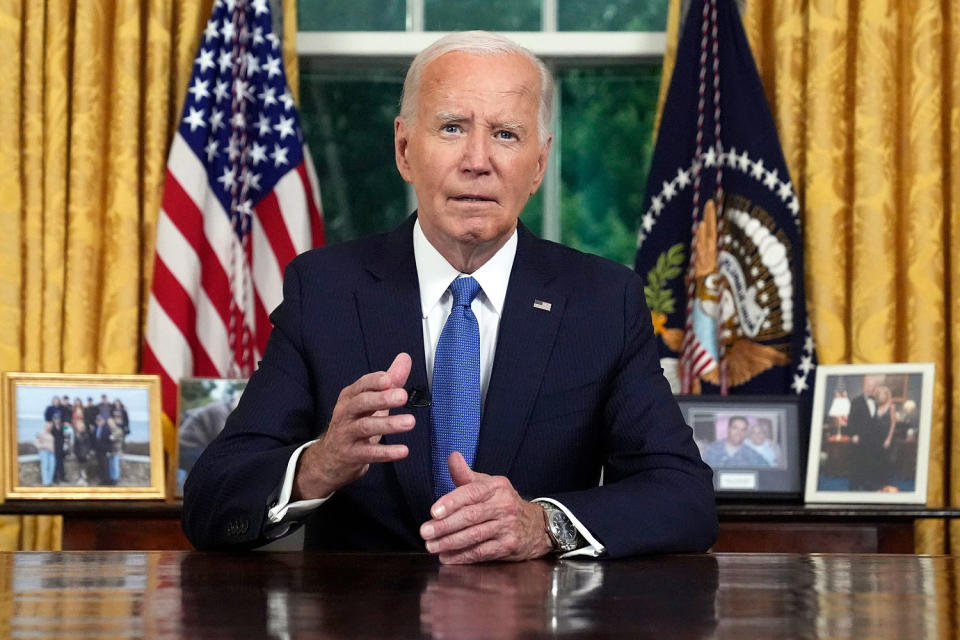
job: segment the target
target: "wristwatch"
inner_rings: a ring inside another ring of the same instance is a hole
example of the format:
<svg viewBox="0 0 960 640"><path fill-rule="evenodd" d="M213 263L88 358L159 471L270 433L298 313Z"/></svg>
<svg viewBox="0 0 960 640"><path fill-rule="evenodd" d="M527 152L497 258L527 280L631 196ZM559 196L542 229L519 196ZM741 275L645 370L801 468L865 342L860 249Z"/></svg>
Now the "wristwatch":
<svg viewBox="0 0 960 640"><path fill-rule="evenodd" d="M546 531L556 551L567 552L579 548L582 544L582 538L576 528L564 512L552 504L544 502L537 502L545 510L546 522Z"/></svg>

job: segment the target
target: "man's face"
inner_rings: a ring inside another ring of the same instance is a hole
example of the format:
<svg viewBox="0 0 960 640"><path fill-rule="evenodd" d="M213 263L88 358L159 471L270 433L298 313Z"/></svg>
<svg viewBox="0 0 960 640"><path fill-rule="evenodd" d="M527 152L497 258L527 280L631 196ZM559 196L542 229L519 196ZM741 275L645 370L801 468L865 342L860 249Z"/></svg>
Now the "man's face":
<svg viewBox="0 0 960 640"><path fill-rule="evenodd" d="M539 95L539 76L534 64L519 54L479 56L462 52L449 52L430 62L423 71L418 95L416 115L412 123L398 117L395 122L395 149L397 166L403 178L414 185L418 202L418 216L425 235L443 255L446 248L488 245L499 248L515 229L518 217L527 200L539 187L543 179L550 141L539 141L537 126Z"/></svg>
<svg viewBox="0 0 960 640"><path fill-rule="evenodd" d="M743 420L737 419L731 421L728 426L727 442L732 445L739 446L744 441L747 430L747 425Z"/></svg>
<svg viewBox="0 0 960 640"><path fill-rule="evenodd" d="M756 445L761 445L766 439L766 433L764 429L761 425L757 424L750 429L749 436L751 441Z"/></svg>

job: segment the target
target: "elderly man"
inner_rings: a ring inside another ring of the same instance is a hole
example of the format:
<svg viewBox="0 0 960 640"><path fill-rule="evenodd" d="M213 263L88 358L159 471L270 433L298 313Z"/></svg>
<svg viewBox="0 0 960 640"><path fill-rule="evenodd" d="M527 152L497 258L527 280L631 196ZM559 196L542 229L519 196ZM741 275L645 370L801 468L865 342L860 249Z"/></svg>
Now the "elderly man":
<svg viewBox="0 0 960 640"><path fill-rule="evenodd" d="M716 537L712 482L661 372L641 280L623 266L535 238L517 218L543 179L551 141L549 130L552 81L541 61L500 35L474 32L447 36L417 55L408 72L394 134L396 162L401 176L415 187L419 210L392 233L313 251L297 258L286 270L283 302L271 316L274 326L263 360L221 435L203 452L185 486L184 530L197 548L246 548L267 542L305 521L306 548L383 551L425 549L446 563L529 559L556 552L615 557L638 553L704 551Z"/></svg>

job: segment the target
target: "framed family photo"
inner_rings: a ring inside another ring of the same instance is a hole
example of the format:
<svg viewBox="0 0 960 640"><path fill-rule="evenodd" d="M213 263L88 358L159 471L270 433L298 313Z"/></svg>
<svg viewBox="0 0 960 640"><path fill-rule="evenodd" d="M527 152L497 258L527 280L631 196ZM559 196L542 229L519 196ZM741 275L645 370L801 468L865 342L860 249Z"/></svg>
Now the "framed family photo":
<svg viewBox="0 0 960 640"><path fill-rule="evenodd" d="M145 375L3 373L2 379L3 405L4 497L10 499L160 499L165 497L159 377Z"/></svg>
<svg viewBox="0 0 960 640"><path fill-rule="evenodd" d="M190 471L204 449L223 429L228 416L236 406L247 383L247 378L215 378L189 377L182 378L179 385L178 408L178 439L175 471L171 475L174 486L172 494L176 497L182 497L184 484Z"/></svg>
<svg viewBox="0 0 960 640"><path fill-rule="evenodd" d="M806 502L922 504L926 503L934 372L933 363L895 363L874 365L819 365L815 384L805 498Z"/></svg>
<svg viewBox="0 0 960 640"><path fill-rule="evenodd" d="M802 493L799 421L799 402L794 396L720 396L680 395L677 399L687 424L693 429L695 441L704 460L714 470L714 487L718 497L771 499L799 499Z"/></svg>

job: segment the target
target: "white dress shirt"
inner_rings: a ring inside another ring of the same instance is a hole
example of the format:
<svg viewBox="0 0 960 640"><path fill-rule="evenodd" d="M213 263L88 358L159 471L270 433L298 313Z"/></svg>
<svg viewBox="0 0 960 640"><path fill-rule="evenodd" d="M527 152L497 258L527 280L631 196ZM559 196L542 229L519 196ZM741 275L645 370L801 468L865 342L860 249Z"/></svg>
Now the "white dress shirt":
<svg viewBox="0 0 960 640"><path fill-rule="evenodd" d="M448 287L458 277L472 276L482 287L470 306L477 319L480 336L480 371L482 400L485 404L496 347L499 325L517 247L517 232L484 264L471 274L462 274L449 263L426 238L417 219L413 232L413 243L421 300L424 351L428 384L432 387L434 356L441 332L452 308L452 294ZM330 497L290 502L297 461L302 451L316 440L301 445L291 456L277 503L268 510L269 520L276 525L267 533L271 537L278 537L284 534L293 522L305 517ZM542 498L534 502L550 502L562 510L576 527L589 545L567 553L563 557L578 555L599 556L605 549L565 506L552 499Z"/></svg>

